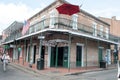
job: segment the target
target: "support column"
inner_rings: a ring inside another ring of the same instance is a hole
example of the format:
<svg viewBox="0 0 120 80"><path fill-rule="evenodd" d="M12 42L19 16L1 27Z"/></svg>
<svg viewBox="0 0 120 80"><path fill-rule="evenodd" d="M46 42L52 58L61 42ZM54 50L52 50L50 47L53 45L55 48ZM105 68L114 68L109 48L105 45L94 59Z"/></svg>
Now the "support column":
<svg viewBox="0 0 120 80"><path fill-rule="evenodd" d="M99 54L99 49L100 43L98 39L97 43L98 47L98 66L100 66Z"/></svg>
<svg viewBox="0 0 120 80"><path fill-rule="evenodd" d="M19 40L19 47L17 48L18 54L18 63L20 63L20 56L21 52L20 54L21 50L21 40Z"/></svg>
<svg viewBox="0 0 120 80"><path fill-rule="evenodd" d="M32 67L33 62L32 59L33 58L32 55L32 35L30 38L30 58L29 67Z"/></svg>
<svg viewBox="0 0 120 80"><path fill-rule="evenodd" d="M114 49L114 54L113 52L114 56L114 63L117 64L118 56L118 45L117 44L113 45L115 46Z"/></svg>
<svg viewBox="0 0 120 80"><path fill-rule="evenodd" d="M88 46L87 42L87 38L85 38L85 42L86 48L85 47L86 53L86 70L87 68L87 44Z"/></svg>
<svg viewBox="0 0 120 80"><path fill-rule="evenodd" d="M24 64L26 51L26 39L24 39L24 44L23 49L24 47L23 59L23 66Z"/></svg>
<svg viewBox="0 0 120 80"><path fill-rule="evenodd" d="M41 58L42 46L42 39L40 39L39 48L39 58Z"/></svg>
<svg viewBox="0 0 120 80"><path fill-rule="evenodd" d="M70 57L71 53L71 34L69 32L69 41L68 54L68 71L70 71L70 59L71 55Z"/></svg>
<svg viewBox="0 0 120 80"><path fill-rule="evenodd" d="M14 45L13 48L13 53L12 58L12 62L14 62L15 56L15 47L16 49L15 39L13 45Z"/></svg>
<svg viewBox="0 0 120 80"><path fill-rule="evenodd" d="M58 63L58 44L57 42L56 49L56 62L55 65L57 69Z"/></svg>
<svg viewBox="0 0 120 80"><path fill-rule="evenodd" d="M18 52L16 52L17 54L17 61L19 64L19 59L18 48L19 43L18 43L16 39L16 50L14 50Z"/></svg>

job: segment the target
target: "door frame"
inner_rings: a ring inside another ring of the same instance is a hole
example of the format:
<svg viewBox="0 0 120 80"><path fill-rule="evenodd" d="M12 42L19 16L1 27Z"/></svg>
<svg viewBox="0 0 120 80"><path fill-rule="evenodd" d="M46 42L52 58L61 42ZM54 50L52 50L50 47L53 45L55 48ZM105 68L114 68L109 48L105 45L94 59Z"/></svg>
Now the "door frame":
<svg viewBox="0 0 120 80"><path fill-rule="evenodd" d="M37 49L37 44L35 43L33 43L32 48L32 52L31 55L33 64L34 62L34 54L36 56L36 53L34 51L34 47L35 45ZM36 62L36 57L35 58L35 64Z"/></svg>
<svg viewBox="0 0 120 80"><path fill-rule="evenodd" d="M82 57L82 61L81 59L82 63L81 61L81 67L84 67L84 44L80 43L76 43L76 47L79 46L83 47L82 48L82 55L81 53ZM77 54L77 51L76 52Z"/></svg>
<svg viewBox="0 0 120 80"><path fill-rule="evenodd" d="M102 61L103 59L103 53L104 47L98 47L98 63L100 62L100 56L99 58L100 54L100 51L99 50L102 49Z"/></svg>
<svg viewBox="0 0 120 80"><path fill-rule="evenodd" d="M111 63L111 50L110 49L106 49L106 53L108 60L107 64L108 63L109 66Z"/></svg>

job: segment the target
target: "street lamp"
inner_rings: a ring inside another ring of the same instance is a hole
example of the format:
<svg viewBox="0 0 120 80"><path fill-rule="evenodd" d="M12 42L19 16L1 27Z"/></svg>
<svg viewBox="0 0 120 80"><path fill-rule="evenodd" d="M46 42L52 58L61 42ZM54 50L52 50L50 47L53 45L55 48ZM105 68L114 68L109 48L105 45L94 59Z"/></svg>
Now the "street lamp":
<svg viewBox="0 0 120 80"><path fill-rule="evenodd" d="M45 36L38 36L38 39L40 39L40 43L39 50L39 58L41 58L42 46L42 42L45 38Z"/></svg>
<svg viewBox="0 0 120 80"><path fill-rule="evenodd" d="M42 36L42 33L39 37L38 35L38 39L40 39L39 50L39 57L37 61L37 69L42 70L40 69L44 69L44 58L42 56L42 42L45 37L46 36Z"/></svg>

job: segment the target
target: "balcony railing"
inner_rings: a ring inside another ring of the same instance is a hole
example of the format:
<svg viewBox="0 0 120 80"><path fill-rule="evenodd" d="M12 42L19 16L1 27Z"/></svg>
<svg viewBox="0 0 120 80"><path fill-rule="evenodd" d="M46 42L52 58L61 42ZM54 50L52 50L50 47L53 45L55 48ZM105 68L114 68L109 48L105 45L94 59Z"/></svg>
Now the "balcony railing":
<svg viewBox="0 0 120 80"><path fill-rule="evenodd" d="M29 29L25 35L26 35L37 32L43 29L49 28L64 29L70 30L73 31L80 33L81 33L92 36L97 37L108 40L116 42L118 42L118 37L112 35L105 32L101 31L97 29L96 30L90 26L88 26L88 25L77 22L64 18L52 17L54 18L48 18L39 22L35 23L36 24L31 25ZM22 37L22 36L21 32L17 32L13 34L12 34L8 37L6 38L5 42L16 39L17 38Z"/></svg>

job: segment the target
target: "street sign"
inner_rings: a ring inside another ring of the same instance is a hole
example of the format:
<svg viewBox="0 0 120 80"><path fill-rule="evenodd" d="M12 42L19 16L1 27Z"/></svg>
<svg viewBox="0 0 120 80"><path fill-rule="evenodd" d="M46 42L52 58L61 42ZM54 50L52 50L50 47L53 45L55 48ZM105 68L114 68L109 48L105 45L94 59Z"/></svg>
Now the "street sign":
<svg viewBox="0 0 120 80"><path fill-rule="evenodd" d="M44 39L46 37L44 36L38 36L38 39Z"/></svg>

